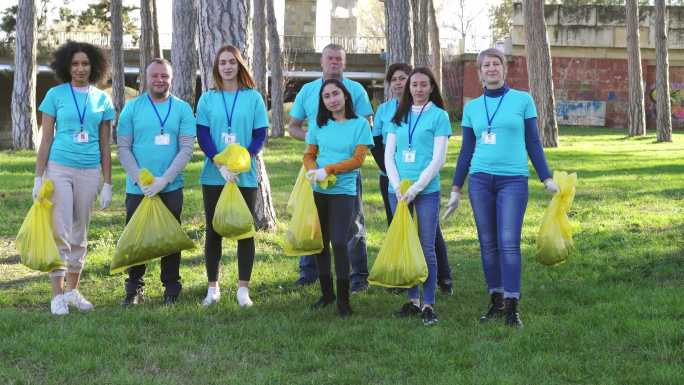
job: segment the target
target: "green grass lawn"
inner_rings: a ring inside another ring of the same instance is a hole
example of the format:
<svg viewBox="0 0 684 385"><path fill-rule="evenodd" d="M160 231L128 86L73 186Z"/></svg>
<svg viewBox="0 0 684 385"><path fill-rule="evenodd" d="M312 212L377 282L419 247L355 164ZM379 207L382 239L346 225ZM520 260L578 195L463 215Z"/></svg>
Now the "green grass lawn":
<svg viewBox="0 0 684 385"><path fill-rule="evenodd" d="M523 230L523 296L520 305L525 328L515 331L498 323L479 325L478 316L486 307L486 294L472 212L467 200L443 227L455 281L455 295L449 298L438 294L436 309L441 321L428 329L417 319L395 319L390 315L406 300L378 288L351 297L355 315L341 320L332 309L312 313L307 306L318 298L318 286L295 290L290 285L297 277L297 258L282 256L281 241L288 218L284 208L300 164L303 144L287 138L271 140L265 153L279 219L278 232L257 234L257 254L252 280L253 309L240 309L235 302L237 271L234 242L225 242L221 281L224 297L219 305L205 310L200 303L206 292L206 278L202 251L204 220L198 179L202 157L197 151L185 172L186 182L183 227L196 243L197 249L183 253L181 271L184 289L178 306L162 307L158 262L151 264L147 276L147 302L133 309L121 308L124 275L109 275L110 258L124 222L124 175L117 161L114 173L115 198L109 210L94 212L89 233L90 249L80 291L96 305L92 313L53 317L49 311L50 286L47 276L22 267L11 243L29 207L35 156L30 152L0 152L0 384L502 384L684 384L684 149L684 133L674 133L674 143L655 143L654 135L636 139L625 138L623 131L594 128L562 128L560 148L546 150L551 168L579 173L576 198L570 215L575 231L576 250L567 263L550 269L534 261L535 237L544 210L550 199L534 175L530 180L530 198ZM370 264L379 251L386 227L374 164L369 157L363 169ZM453 172L460 139L452 139L447 168L442 171L443 203Z"/></svg>

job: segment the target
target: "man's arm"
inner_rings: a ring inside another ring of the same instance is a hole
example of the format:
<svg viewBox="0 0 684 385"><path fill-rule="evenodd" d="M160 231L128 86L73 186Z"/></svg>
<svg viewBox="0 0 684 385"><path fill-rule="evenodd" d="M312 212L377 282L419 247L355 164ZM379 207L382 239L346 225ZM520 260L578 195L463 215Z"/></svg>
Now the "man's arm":
<svg viewBox="0 0 684 385"><path fill-rule="evenodd" d="M306 130L304 130L302 126L304 121L290 116L290 120L288 126L288 131L291 137L302 141L305 140L306 134Z"/></svg>

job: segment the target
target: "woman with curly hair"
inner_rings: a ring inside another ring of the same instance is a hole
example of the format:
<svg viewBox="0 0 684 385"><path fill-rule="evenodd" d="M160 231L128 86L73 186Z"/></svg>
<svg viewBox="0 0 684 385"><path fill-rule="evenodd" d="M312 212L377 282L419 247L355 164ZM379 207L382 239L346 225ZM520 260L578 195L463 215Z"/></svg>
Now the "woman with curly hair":
<svg viewBox="0 0 684 385"><path fill-rule="evenodd" d="M89 311L94 307L78 290L81 275L87 250L87 231L92 203L96 198L102 175L104 182L100 194L100 208L105 209L112 200L110 140L110 122L116 116L112 103L107 94L93 86L105 77L108 70L107 62L101 50L89 43L67 42L56 50L51 67L62 84L55 86L48 91L39 108L42 114L42 134L36 162L36 173L33 190L35 200L45 177L53 181L55 188L53 198L54 209L53 224L60 255L65 267L56 269L49 273L52 283L51 313L57 315L63 315L69 313L68 304L82 311ZM66 276L66 291L64 286Z"/></svg>

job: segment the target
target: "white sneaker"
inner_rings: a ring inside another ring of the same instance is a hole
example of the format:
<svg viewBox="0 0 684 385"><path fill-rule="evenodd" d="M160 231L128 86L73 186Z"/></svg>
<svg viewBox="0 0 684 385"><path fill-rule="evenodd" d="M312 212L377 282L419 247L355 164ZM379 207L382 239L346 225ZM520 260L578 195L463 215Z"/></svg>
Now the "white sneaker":
<svg viewBox="0 0 684 385"><path fill-rule="evenodd" d="M207 294L205 298L202 302L202 305L206 307L219 302L221 296L220 289L219 287L209 287L207 291Z"/></svg>
<svg viewBox="0 0 684 385"><path fill-rule="evenodd" d="M69 311L66 303L64 300L64 295L60 294L56 296L51 300L51 313L54 315L65 315L69 313Z"/></svg>
<svg viewBox="0 0 684 385"><path fill-rule="evenodd" d="M76 289L69 291L64 294L64 302L68 305L74 306L81 311L89 311L93 309L93 305Z"/></svg>
<svg viewBox="0 0 684 385"><path fill-rule="evenodd" d="M249 296L249 289L246 287L239 287L237 293L237 300L240 307L250 307L254 304L253 303Z"/></svg>

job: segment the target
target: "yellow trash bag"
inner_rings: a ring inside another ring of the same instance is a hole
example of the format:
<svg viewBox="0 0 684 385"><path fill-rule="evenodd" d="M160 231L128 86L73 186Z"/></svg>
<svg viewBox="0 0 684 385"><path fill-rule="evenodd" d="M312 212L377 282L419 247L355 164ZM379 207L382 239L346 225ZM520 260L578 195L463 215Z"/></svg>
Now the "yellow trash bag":
<svg viewBox="0 0 684 385"><path fill-rule="evenodd" d="M295 203L297 202L297 198L302 194L303 186L306 185L310 185L306 177L306 169L304 165L302 165L295 182L294 187L288 199L287 205L286 207L288 212L292 213L294 208Z"/></svg>
<svg viewBox="0 0 684 385"><path fill-rule="evenodd" d="M152 197L144 197L126 226L117 243L116 249L110 267L110 273L112 274L124 271L130 267L147 263L152 260L185 250L194 248L194 243L183 231L179 223L162 201L160 197L157 195ZM145 186L152 184L154 180L153 176L148 170L142 169L140 175L140 183Z"/></svg>
<svg viewBox="0 0 684 385"><path fill-rule="evenodd" d="M235 182L232 182L225 185L219 198L216 206L212 222L213 229L223 237L233 240L237 240L254 237L255 234L253 217L246 203Z"/></svg>
<svg viewBox="0 0 684 385"><path fill-rule="evenodd" d="M243 147L238 144L233 143L228 146L220 153L214 157L214 162L226 166L228 170L234 173L242 173L250 170L251 164L251 159L249 153L246 148Z"/></svg>
<svg viewBox="0 0 684 385"><path fill-rule="evenodd" d="M46 272L65 266L61 260L55 239L53 234L52 219L53 204L50 200L54 191L54 184L50 179L45 179L39 191L38 197L34 202L20 228L16 237L15 246L21 258L21 263L31 269Z"/></svg>
<svg viewBox="0 0 684 385"><path fill-rule="evenodd" d="M406 201L399 201L392 220L379 253L371 269L368 280L370 284L386 287L401 288L410 288L418 284L425 282L428 276L428 268L419 239L417 225L412 218ZM408 180L403 180L401 184L401 191L405 193L412 182Z"/></svg>
<svg viewBox="0 0 684 385"><path fill-rule="evenodd" d="M284 245L284 253L288 256L297 256L317 254L323 250L323 244L321 228L317 209L314 199L312 187L305 177L299 178L292 192L290 199L292 201L291 208L293 214L286 233Z"/></svg>
<svg viewBox="0 0 684 385"><path fill-rule="evenodd" d="M560 192L555 193L544 215L539 231L537 241L537 252L536 257L537 261L544 265L551 266L563 263L567 260L569 253L573 250L572 229L567 214L570 209L575 195L577 179L577 173L568 174L569 173L561 171L555 171L553 179L560 188Z"/></svg>

